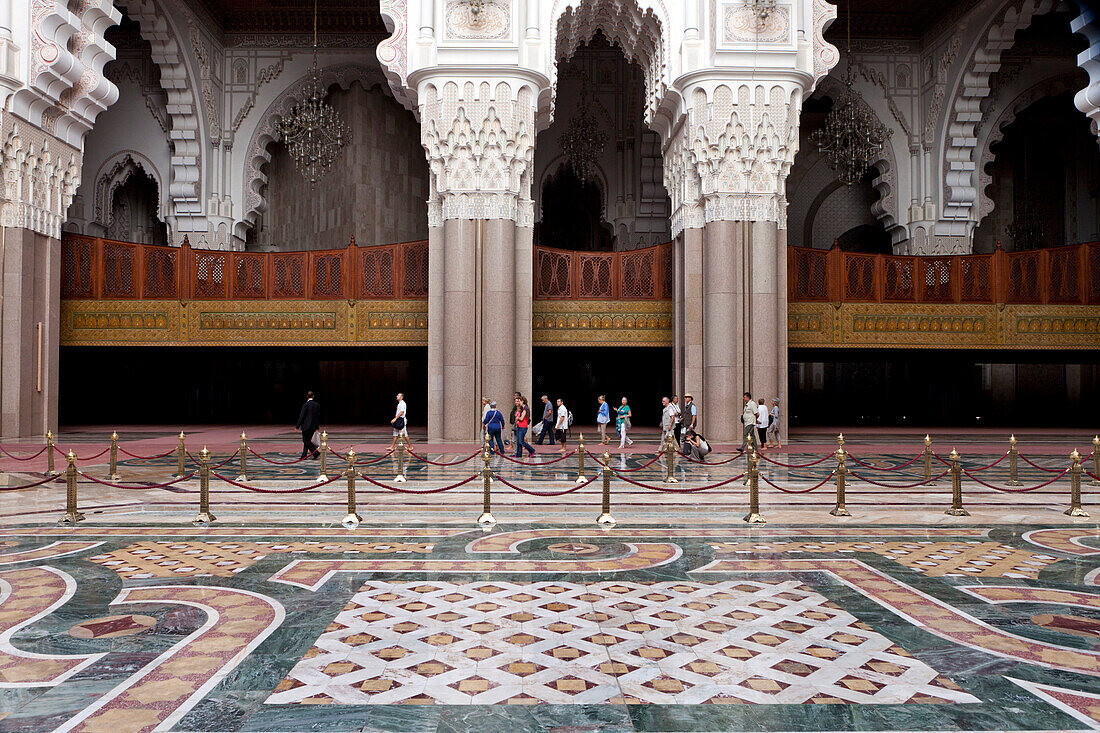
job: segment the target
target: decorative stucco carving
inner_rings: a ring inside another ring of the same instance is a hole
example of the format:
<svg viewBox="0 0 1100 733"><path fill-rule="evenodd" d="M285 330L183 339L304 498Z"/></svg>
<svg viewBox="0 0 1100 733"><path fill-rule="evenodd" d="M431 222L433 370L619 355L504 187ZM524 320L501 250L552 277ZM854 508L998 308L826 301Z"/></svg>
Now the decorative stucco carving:
<svg viewBox="0 0 1100 733"><path fill-rule="evenodd" d="M105 161L95 179L94 202L94 222L106 228L111 227L112 205L115 191L127 182L134 173L143 172L156 181L158 194L156 198L157 209L154 213L158 218L162 216L160 206L161 198L159 194L163 189L161 178L154 164L146 157L135 151L122 151Z"/></svg>
<svg viewBox="0 0 1100 733"><path fill-rule="evenodd" d="M807 90L807 94L813 90L820 81L839 62L839 50L829 42L824 39L824 32L837 17L837 7L826 0L813 0L813 52L814 56L813 73L813 82Z"/></svg>
<svg viewBox="0 0 1100 733"><path fill-rule="evenodd" d="M483 0L477 3L472 3L467 0L447 0L444 9L444 37L448 40L505 40L509 38L511 31L510 4L509 0Z"/></svg>
<svg viewBox="0 0 1100 733"><path fill-rule="evenodd" d="M407 0L379 0L379 11L386 26L391 32L391 36L378 42L375 53L380 63L393 95L400 103L415 114L417 110L415 91L409 88L407 83L408 71L408 29Z"/></svg>
<svg viewBox="0 0 1100 733"><path fill-rule="evenodd" d="M746 42L764 44L791 43L790 8L783 5L777 6L761 23L754 8L744 4L739 3L723 6L723 43L742 43Z"/></svg>
<svg viewBox="0 0 1100 733"><path fill-rule="evenodd" d="M1090 120L1093 133L1100 135L1100 26L1093 3L1088 0L1076 0L1081 14L1072 20L1070 26L1072 31L1085 37L1088 43L1088 48L1078 54L1078 65L1088 73L1089 83L1075 95L1075 104Z"/></svg>
<svg viewBox="0 0 1100 733"><path fill-rule="evenodd" d="M0 225L7 227L21 227L55 238L60 237L61 228L79 182L79 153L59 140L52 140L42 131L33 127L8 122L0 153Z"/></svg>

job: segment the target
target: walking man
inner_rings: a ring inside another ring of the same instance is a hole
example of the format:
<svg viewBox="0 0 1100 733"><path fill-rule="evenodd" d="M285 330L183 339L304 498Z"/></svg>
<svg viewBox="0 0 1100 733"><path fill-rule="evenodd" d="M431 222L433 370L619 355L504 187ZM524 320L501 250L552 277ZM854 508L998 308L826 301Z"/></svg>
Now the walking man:
<svg viewBox="0 0 1100 733"><path fill-rule="evenodd" d="M600 435L601 445L608 445L609 441L607 434L607 427L610 421L610 409L607 403L605 394L598 397L598 404L597 423Z"/></svg>
<svg viewBox="0 0 1100 733"><path fill-rule="evenodd" d="M557 398L557 417L555 425L554 425L556 436L561 445L560 452L564 455L567 451L567 440L569 427L568 414L568 410L564 404L563 399Z"/></svg>
<svg viewBox="0 0 1100 733"><path fill-rule="evenodd" d="M676 408L671 402L670 398L666 396L662 398L662 407L661 428L662 430L661 443L658 448L658 452L663 449L668 440L669 436L673 434L673 428L675 420Z"/></svg>
<svg viewBox="0 0 1100 733"><path fill-rule="evenodd" d="M390 450L395 450L398 436L403 436L408 444L407 417L407 409L403 393L398 393L396 396L397 403L395 412L395 416L390 422L393 429L393 437Z"/></svg>
<svg viewBox="0 0 1100 733"><path fill-rule="evenodd" d="M671 399L671 405L674 410L673 423L672 427L674 440L678 448L681 444L682 426L683 425L682 412L679 402L679 396L673 395Z"/></svg>
<svg viewBox="0 0 1100 733"><path fill-rule="evenodd" d="M302 453L299 460L305 459L308 455L315 459L320 457L318 445L313 442L313 436L319 429L319 405L314 399L313 391L307 391L306 400L301 409L295 428L301 431L303 447Z"/></svg>
<svg viewBox="0 0 1100 733"><path fill-rule="evenodd" d="M543 404L542 421L542 429L537 442L539 445L543 445L543 439L549 435L550 445L555 445L555 440L554 429L555 425L554 414L554 407L547 395L542 395L541 400Z"/></svg>
<svg viewBox="0 0 1100 733"><path fill-rule="evenodd" d="M755 439L753 435L756 425L757 412L758 404L751 399L750 393L746 392L743 395L744 407L742 417L743 430L744 434L743 441L738 450L743 453L746 449L750 438Z"/></svg>

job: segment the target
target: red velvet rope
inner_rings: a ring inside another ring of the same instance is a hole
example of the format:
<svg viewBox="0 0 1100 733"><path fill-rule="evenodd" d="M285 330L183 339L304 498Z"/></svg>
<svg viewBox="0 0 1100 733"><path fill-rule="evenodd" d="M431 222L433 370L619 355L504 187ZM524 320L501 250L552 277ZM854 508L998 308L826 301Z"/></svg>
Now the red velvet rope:
<svg viewBox="0 0 1100 733"><path fill-rule="evenodd" d="M476 450L475 452L468 456L459 460L451 462L437 462L429 459L416 453L410 448L406 448L407 452L412 456L421 461L430 465L444 467L459 465L467 462L481 453L481 449Z"/></svg>
<svg viewBox="0 0 1100 733"><path fill-rule="evenodd" d="M211 470L215 470L224 466L238 456L240 450L238 449L222 462L209 466ZM202 462L188 451L186 454L194 463L199 464Z"/></svg>
<svg viewBox="0 0 1100 733"><path fill-rule="evenodd" d="M869 484L886 488L897 489L902 489L915 488L937 480L945 476L950 472L950 468L937 476L933 476L928 480L922 480L918 482L910 484L897 485L881 483L862 476L853 471L849 471L850 475Z"/></svg>
<svg viewBox="0 0 1100 733"><path fill-rule="evenodd" d="M0 492L24 490L25 489L37 487L52 481L64 480L59 476L47 476L47 477L39 481L29 484L18 486L0 488Z"/></svg>
<svg viewBox="0 0 1100 733"><path fill-rule="evenodd" d="M43 446L37 453L24 457L16 456L0 446L0 451L6 456L17 461L30 461L42 455L47 450L48 446Z"/></svg>
<svg viewBox="0 0 1100 733"><path fill-rule="evenodd" d="M694 488L686 488L676 489L660 486L652 486L635 481L625 476L617 476L622 480L630 484L651 490L659 491L667 493L692 493L721 487L744 478L746 474L743 473L725 481L710 485Z"/></svg>
<svg viewBox="0 0 1100 733"><path fill-rule="evenodd" d="M412 494L433 494L445 492L465 485L475 480L480 477L481 473L477 473L457 483L436 489L421 490L407 489L387 485L370 478L362 474L358 474L362 479L375 486L399 493Z"/></svg>
<svg viewBox="0 0 1100 733"><path fill-rule="evenodd" d="M1033 491L1047 486L1056 482L1069 472L1071 468L1067 468L1047 482L1032 487L1014 488L1010 488L998 487L987 483L979 479L966 470L961 471L966 476L978 483L988 488L1007 493L1021 493Z"/></svg>
<svg viewBox="0 0 1100 733"><path fill-rule="evenodd" d="M662 454L659 453L655 458L643 465L635 468L625 469L610 469L617 473L630 472L638 472L651 466L662 458ZM592 453L586 450L586 453L599 465L606 468L610 465L603 463L601 456Z"/></svg>
<svg viewBox="0 0 1100 733"><path fill-rule="evenodd" d="M109 447L103 450L99 453L91 456L77 457L81 460L86 461L98 459L104 455L109 451ZM55 450L64 457L68 456L66 452L60 449L55 446Z"/></svg>
<svg viewBox="0 0 1100 733"><path fill-rule="evenodd" d="M197 471L188 475L165 483L155 484L129 485L110 482L102 480L78 470L77 474L97 484L119 489L129 489L140 490L166 488L190 479L197 475Z"/></svg>
<svg viewBox="0 0 1100 733"><path fill-rule="evenodd" d="M923 457L923 453L918 455L904 464L898 466L882 468L871 465L861 460L848 452L848 458L860 465L872 470L885 471L895 471L903 469L913 464Z"/></svg>
<svg viewBox="0 0 1100 733"><path fill-rule="evenodd" d="M496 478L501 484L521 493L534 496L549 497L561 496L573 493L588 486L599 478L602 474L598 473L580 484L565 490L556 492L538 492L527 490L510 482L496 474L494 474Z"/></svg>
<svg viewBox="0 0 1100 733"><path fill-rule="evenodd" d="M300 458L290 461L278 461L269 459L253 450L252 448L248 448L249 453L267 463L274 465L293 465L301 462L305 460L305 458Z"/></svg>
<svg viewBox="0 0 1100 733"><path fill-rule="evenodd" d="M807 489L790 489L784 488L772 482L764 475L760 473L760 478L768 485L785 493L794 494L800 494L812 492L826 484L835 474L835 470L819 483Z"/></svg>
<svg viewBox="0 0 1100 733"><path fill-rule="evenodd" d="M496 454L513 463L528 466L542 466L551 465L563 461L576 455L579 449L575 449L555 459L547 461L542 461L535 463L531 463L525 460L515 458L504 453L495 452Z"/></svg>
<svg viewBox="0 0 1100 733"><path fill-rule="evenodd" d="M362 466L371 465L380 462L393 455L396 449L391 449L377 458L366 461L356 461L355 466ZM347 455L345 454L340 454L329 447L329 453L334 456L342 460L346 465Z"/></svg>
<svg viewBox="0 0 1100 733"><path fill-rule="evenodd" d="M1021 458L1030 465L1035 468L1049 473L1054 473L1059 471L1059 469L1053 469L1044 467L1037 464L1027 458L1024 454L1020 453L1019 456Z"/></svg>
<svg viewBox="0 0 1100 733"><path fill-rule="evenodd" d="M788 464L773 460L762 454L758 456L765 461L786 468L806 468L818 465L834 457L834 454L828 454L822 458L807 464Z"/></svg>
<svg viewBox="0 0 1100 733"><path fill-rule="evenodd" d="M175 454L178 449L174 448L166 453L150 456L144 456L131 453L120 446L117 450L127 456L139 460L154 460L166 457Z"/></svg>
<svg viewBox="0 0 1100 733"><path fill-rule="evenodd" d="M341 479L343 474L337 474L332 478L296 489L267 489L251 486L238 482L216 473L211 473L212 477L239 488L258 493L287 494L301 493L330 484Z"/></svg>
<svg viewBox="0 0 1100 733"><path fill-rule="evenodd" d="M731 463L743 457L743 453L734 456L730 458L719 461L710 461L694 459L690 456L684 455L680 456L689 462L703 465L716 466Z"/></svg>

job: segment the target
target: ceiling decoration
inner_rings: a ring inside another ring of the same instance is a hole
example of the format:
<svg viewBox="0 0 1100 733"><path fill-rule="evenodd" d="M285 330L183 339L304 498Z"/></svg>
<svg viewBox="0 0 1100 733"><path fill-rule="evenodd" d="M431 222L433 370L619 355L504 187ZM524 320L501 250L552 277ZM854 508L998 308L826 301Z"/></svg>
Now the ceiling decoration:
<svg viewBox="0 0 1100 733"><path fill-rule="evenodd" d="M302 34L311 33L313 28L313 3L309 0L196 0L225 32L231 34L243 33ZM318 30L319 34L388 34L380 14L378 0L321 0L319 9L321 14Z"/></svg>

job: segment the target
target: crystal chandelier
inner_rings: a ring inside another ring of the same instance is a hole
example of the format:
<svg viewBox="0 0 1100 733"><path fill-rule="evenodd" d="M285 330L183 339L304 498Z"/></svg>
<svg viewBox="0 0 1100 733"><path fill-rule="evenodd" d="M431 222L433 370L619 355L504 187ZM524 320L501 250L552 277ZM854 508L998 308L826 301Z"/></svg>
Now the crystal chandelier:
<svg viewBox="0 0 1100 733"><path fill-rule="evenodd" d="M870 111L853 87L850 36L850 24L851 14L850 3L847 12L848 34L846 57L847 68L845 80L845 91L826 117L823 126L811 134L811 141L819 148L829 166L838 172L839 179L849 186L860 180L880 154L889 135L889 131Z"/></svg>
<svg viewBox="0 0 1100 733"><path fill-rule="evenodd" d="M588 78L582 73L581 98L576 112L569 122L567 129L560 137L559 144L571 168L578 178L584 180L589 177L606 145L607 135L600 129L597 121L589 110L588 87Z"/></svg>
<svg viewBox="0 0 1100 733"><path fill-rule="evenodd" d="M324 101L326 93L317 61L317 4L315 0L314 7L314 26L313 63L303 90L303 100L295 104L286 116L276 121L274 128L280 139L285 145L298 170L310 182L311 188L328 173L342 148L350 142L350 131L334 108Z"/></svg>

